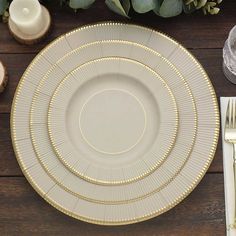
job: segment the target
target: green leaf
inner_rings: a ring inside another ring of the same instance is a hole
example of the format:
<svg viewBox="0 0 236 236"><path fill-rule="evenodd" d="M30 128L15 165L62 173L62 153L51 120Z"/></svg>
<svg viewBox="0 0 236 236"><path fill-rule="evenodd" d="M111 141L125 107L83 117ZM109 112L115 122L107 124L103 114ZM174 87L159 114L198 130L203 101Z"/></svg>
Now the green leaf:
<svg viewBox="0 0 236 236"><path fill-rule="evenodd" d="M132 5L135 11L139 13L145 13L156 8L158 4L158 0L132 0Z"/></svg>
<svg viewBox="0 0 236 236"><path fill-rule="evenodd" d="M3 14L7 8L8 6L9 5L7 0L0 0L0 15L4 15Z"/></svg>
<svg viewBox="0 0 236 236"><path fill-rule="evenodd" d="M156 13L156 14L160 16L159 12L161 4L162 4L163 0L156 0L157 2L155 9L152 10Z"/></svg>
<svg viewBox="0 0 236 236"><path fill-rule="evenodd" d="M128 15L130 8L130 1L128 0L120 0L122 1L116 0L106 0L105 2L109 9L110 9L116 13L123 16L128 17L129 17Z"/></svg>
<svg viewBox="0 0 236 236"><path fill-rule="evenodd" d="M184 3L183 4L183 9L186 14L189 14L195 11L196 9L196 8L193 3L191 3L187 5Z"/></svg>
<svg viewBox="0 0 236 236"><path fill-rule="evenodd" d="M181 14L182 10L182 0L164 0L160 8L159 13L162 17L170 17L177 16L177 15Z"/></svg>
<svg viewBox="0 0 236 236"><path fill-rule="evenodd" d="M90 7L95 1L96 0L70 0L69 2L69 6L74 9L80 9L80 8L82 9L86 9Z"/></svg>
<svg viewBox="0 0 236 236"><path fill-rule="evenodd" d="M123 8L125 11L127 15L128 15L130 8L131 4L130 6L130 0L121 0L121 5L122 3Z"/></svg>

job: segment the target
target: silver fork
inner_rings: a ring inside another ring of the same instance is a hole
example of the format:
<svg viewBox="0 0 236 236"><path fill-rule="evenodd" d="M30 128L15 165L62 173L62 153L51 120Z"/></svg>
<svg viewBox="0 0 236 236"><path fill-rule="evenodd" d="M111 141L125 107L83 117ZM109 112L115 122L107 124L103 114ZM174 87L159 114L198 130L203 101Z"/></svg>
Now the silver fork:
<svg viewBox="0 0 236 236"><path fill-rule="evenodd" d="M235 195L236 187L236 102L234 99L230 99L228 103L226 114L225 126L224 135L225 141L232 144L233 146L233 163L234 181L234 193ZM234 229L235 227L236 229L236 196L234 196L234 221L232 225Z"/></svg>

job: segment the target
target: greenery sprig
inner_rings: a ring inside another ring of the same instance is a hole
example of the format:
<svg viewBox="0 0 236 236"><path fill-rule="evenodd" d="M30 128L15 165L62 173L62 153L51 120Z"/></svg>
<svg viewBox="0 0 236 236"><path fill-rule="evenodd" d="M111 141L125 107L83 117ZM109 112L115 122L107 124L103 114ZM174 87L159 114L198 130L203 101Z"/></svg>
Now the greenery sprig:
<svg viewBox="0 0 236 236"><path fill-rule="evenodd" d="M193 13L193 12L201 9L204 14L209 14L213 15L217 14L220 10L219 5L223 0L105 0L105 3L109 9L120 15L124 16L129 18L129 14L131 6L135 12L142 14L151 11L155 12L158 16L163 17L172 17L176 16L180 14L184 11L187 14ZM67 5L76 11L79 9L86 9L90 7L96 0L57 0L62 6ZM2 15L3 21L7 21L8 15L9 17L8 8L11 0L0 0L0 15Z"/></svg>
<svg viewBox="0 0 236 236"><path fill-rule="evenodd" d="M185 4L187 7L187 9L191 11L191 8L198 10L198 9L202 9L205 15L206 14L208 13L212 15L217 14L219 13L220 9L218 6L222 1L223 0L210 0L212 1L206 0L185 0Z"/></svg>

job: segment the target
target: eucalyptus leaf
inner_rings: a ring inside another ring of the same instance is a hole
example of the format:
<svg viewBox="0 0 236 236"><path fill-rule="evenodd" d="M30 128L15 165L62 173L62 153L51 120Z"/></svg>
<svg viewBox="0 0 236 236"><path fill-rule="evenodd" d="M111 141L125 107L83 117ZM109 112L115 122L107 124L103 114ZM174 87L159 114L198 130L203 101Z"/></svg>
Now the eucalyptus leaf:
<svg viewBox="0 0 236 236"><path fill-rule="evenodd" d="M7 8L8 6L8 1L6 0L0 0L0 15L4 15L3 14Z"/></svg>
<svg viewBox="0 0 236 236"><path fill-rule="evenodd" d="M162 4L163 0L156 0L157 4L156 2L156 6L153 10L156 14L160 16L159 12L161 4Z"/></svg>
<svg viewBox="0 0 236 236"><path fill-rule="evenodd" d="M130 5L130 0L121 0L121 5L122 3L123 8L125 11L128 16L128 14L130 9L131 3Z"/></svg>
<svg viewBox="0 0 236 236"><path fill-rule="evenodd" d="M90 7L95 1L96 0L70 0L69 2L69 6L74 9L86 9Z"/></svg>
<svg viewBox="0 0 236 236"><path fill-rule="evenodd" d="M171 17L176 16L180 14L181 14L182 10L182 0L164 0L160 8L159 13L162 17Z"/></svg>
<svg viewBox="0 0 236 236"><path fill-rule="evenodd" d="M132 0L132 5L135 11L139 13L145 13L156 8L158 4L158 0Z"/></svg>
<svg viewBox="0 0 236 236"><path fill-rule="evenodd" d="M129 17L128 15L130 8L130 1L128 0L120 0L122 1L116 0L105 0L105 2L109 9L120 15L127 17Z"/></svg>
<svg viewBox="0 0 236 236"><path fill-rule="evenodd" d="M191 3L187 5L183 3L183 9L186 14L189 14L197 10L196 9L196 8L193 3Z"/></svg>

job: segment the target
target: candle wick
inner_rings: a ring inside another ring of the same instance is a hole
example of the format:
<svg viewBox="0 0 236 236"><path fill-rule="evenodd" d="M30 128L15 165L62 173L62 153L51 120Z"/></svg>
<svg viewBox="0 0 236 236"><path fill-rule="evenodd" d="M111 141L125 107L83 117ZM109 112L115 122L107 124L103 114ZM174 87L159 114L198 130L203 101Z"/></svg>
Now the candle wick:
<svg viewBox="0 0 236 236"><path fill-rule="evenodd" d="M24 15L28 15L29 13L29 9L27 8L23 8L22 11Z"/></svg>

